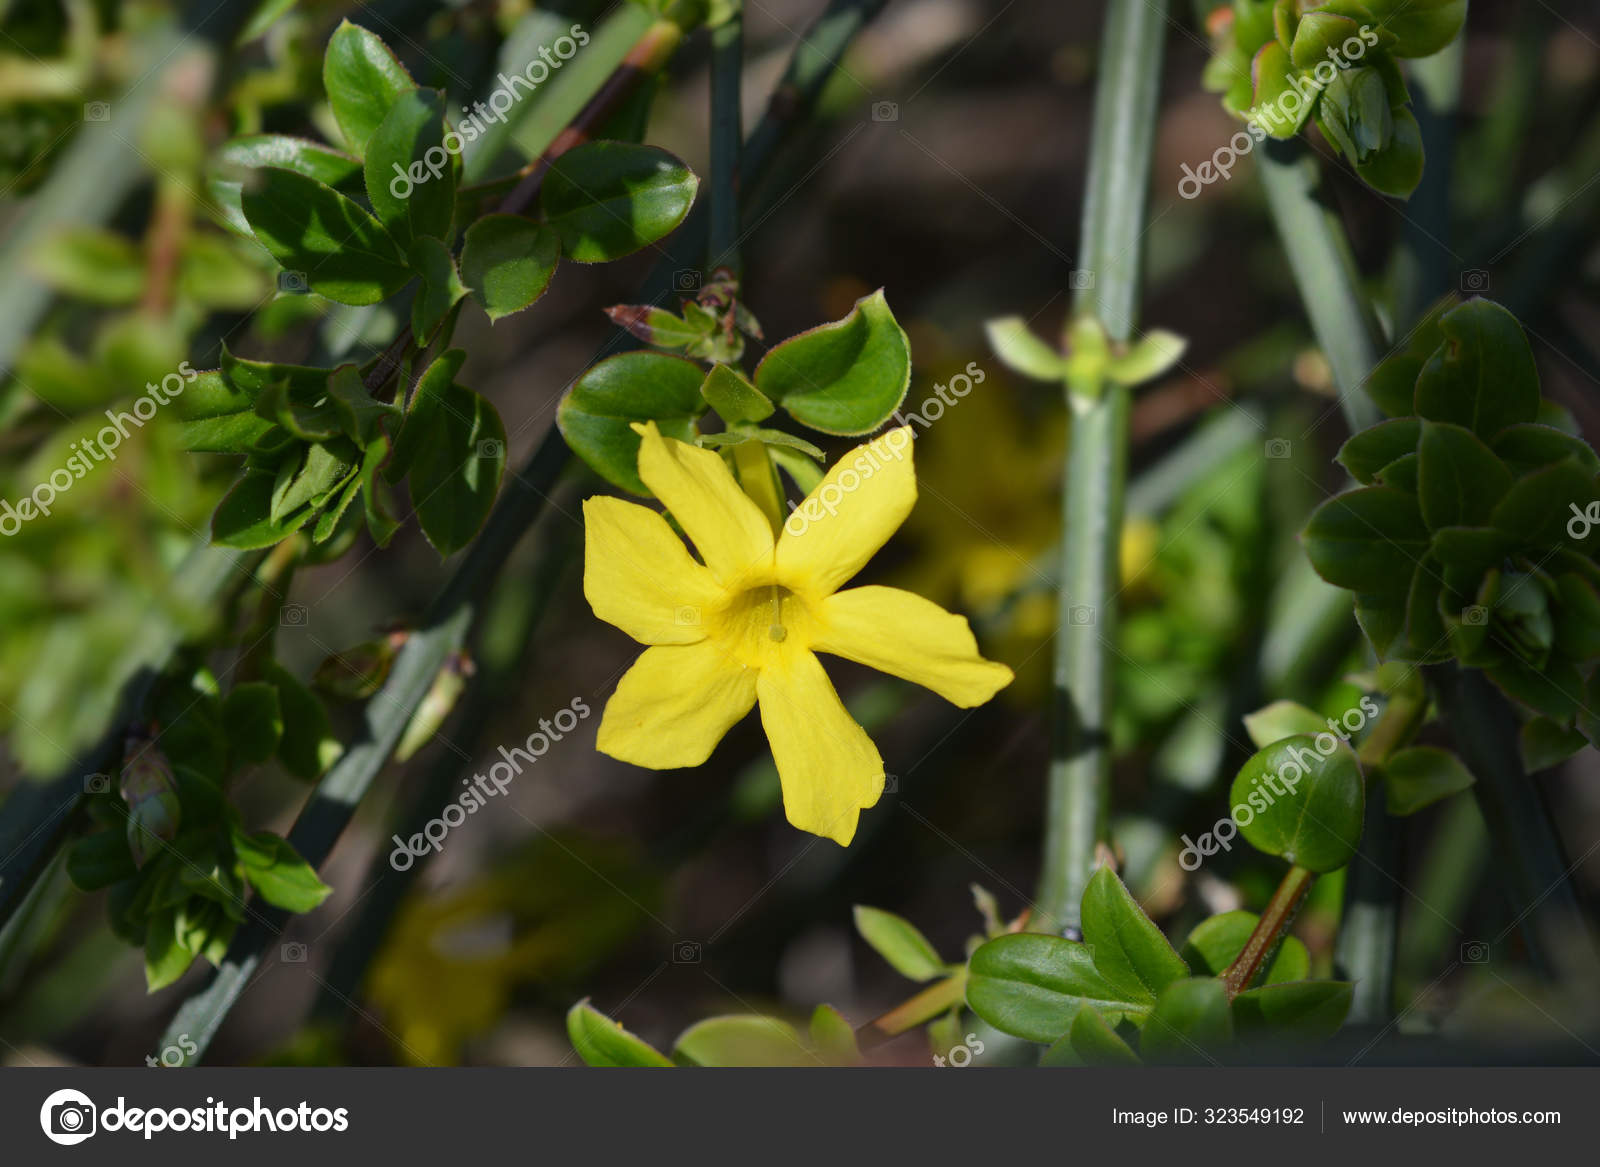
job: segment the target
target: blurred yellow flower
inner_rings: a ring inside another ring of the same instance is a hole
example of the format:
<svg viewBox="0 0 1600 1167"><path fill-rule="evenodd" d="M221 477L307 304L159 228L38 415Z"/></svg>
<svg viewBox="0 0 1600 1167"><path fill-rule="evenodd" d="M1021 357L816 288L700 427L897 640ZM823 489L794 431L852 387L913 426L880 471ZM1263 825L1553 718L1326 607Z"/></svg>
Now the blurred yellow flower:
<svg viewBox="0 0 1600 1167"><path fill-rule="evenodd" d="M655 770L698 765L757 701L780 776L787 818L795 827L849 844L861 811L882 794L885 770L875 744L848 714L814 653L841 656L927 687L960 707L980 706L1013 679L1010 669L982 658L966 621L913 593L879 585L837 590L859 572L909 515L917 496L909 427L894 430L842 456L776 536L759 507L742 491L718 453L662 436L653 423L635 427L641 434L639 476L681 526L704 562L696 562L659 512L609 496L585 500L585 594L597 616L649 647L624 676L604 712L596 747L613 757Z"/></svg>

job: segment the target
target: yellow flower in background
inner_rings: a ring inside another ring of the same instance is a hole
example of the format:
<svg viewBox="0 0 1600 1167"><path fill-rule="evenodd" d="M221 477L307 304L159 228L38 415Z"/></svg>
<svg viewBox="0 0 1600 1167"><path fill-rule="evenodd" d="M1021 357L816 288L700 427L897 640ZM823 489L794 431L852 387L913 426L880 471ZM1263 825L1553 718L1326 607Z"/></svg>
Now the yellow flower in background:
<svg viewBox="0 0 1600 1167"><path fill-rule="evenodd" d="M640 427L639 475L691 540L702 561L696 561L659 512L609 496L585 500L585 594L597 616L649 647L622 679L604 712L596 747L610 756L655 770L703 764L725 733L756 704L778 768L787 818L795 827L849 844L861 811L882 795L885 768L873 742L847 712L815 654L831 653L925 686L960 707L980 706L1013 679L1010 669L982 658L966 620L913 593L878 585L838 590L860 571L909 515L917 495L909 428L901 427L843 456L776 535L760 509L741 489L718 453L662 436L653 422Z"/></svg>

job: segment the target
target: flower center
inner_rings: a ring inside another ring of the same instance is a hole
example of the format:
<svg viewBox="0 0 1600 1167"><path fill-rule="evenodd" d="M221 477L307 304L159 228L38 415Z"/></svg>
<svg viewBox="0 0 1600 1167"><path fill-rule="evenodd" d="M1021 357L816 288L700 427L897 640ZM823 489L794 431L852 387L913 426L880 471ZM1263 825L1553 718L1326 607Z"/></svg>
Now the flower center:
<svg viewBox="0 0 1600 1167"><path fill-rule="evenodd" d="M778 653L807 645L814 622L808 606L798 594L780 585L767 584L738 593L714 619L711 631L743 665L757 667L770 662Z"/></svg>

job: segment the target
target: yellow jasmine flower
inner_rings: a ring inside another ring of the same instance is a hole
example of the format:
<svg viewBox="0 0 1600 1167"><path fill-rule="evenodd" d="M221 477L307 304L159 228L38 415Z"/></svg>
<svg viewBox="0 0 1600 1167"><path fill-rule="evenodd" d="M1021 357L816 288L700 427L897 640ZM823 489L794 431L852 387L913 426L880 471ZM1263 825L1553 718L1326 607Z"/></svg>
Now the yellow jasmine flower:
<svg viewBox="0 0 1600 1167"><path fill-rule="evenodd" d="M884 767L874 743L847 712L815 654L832 653L925 686L960 707L980 706L1013 679L1010 669L982 658L966 620L913 593L877 585L841 590L905 520L916 499L911 430L901 426L843 456L777 533L716 452L662 436L653 422L640 426L639 476L671 513L700 554L697 562L658 511L609 496L585 500L585 594L597 616L649 647L623 677L604 711L596 748L610 756L655 770L703 764L725 733L756 704L779 770L787 818L795 827L849 844L861 810L876 803L884 787Z"/></svg>

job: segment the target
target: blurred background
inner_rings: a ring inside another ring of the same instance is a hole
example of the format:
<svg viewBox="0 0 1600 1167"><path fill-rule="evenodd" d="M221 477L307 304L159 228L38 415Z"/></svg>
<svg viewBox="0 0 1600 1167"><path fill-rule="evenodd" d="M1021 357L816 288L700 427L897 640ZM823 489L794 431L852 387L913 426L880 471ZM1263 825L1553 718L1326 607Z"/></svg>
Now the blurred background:
<svg viewBox="0 0 1600 1167"><path fill-rule="evenodd" d="M983 929L974 884L1014 918L1034 894L1049 741L1048 674L1065 416L1058 390L1012 377L985 346L983 321L1014 313L1059 336L1074 276L1102 5L1031 0L893 0L848 48L813 120L756 196L744 248L746 298L772 339L833 319L880 286L913 341L912 410L961 372L976 385L919 438L917 511L863 578L912 588L970 617L987 654L1014 667L1018 682L974 712L835 660L827 667L894 778L848 851L786 825L766 741L751 717L698 770L647 772L597 754L588 718L427 859L401 875L386 860L401 822L437 813L456 788L577 698L598 712L638 647L592 615L581 594L581 499L604 487L576 466L503 575L471 651L477 673L438 736L407 763L387 768L322 873L335 894L291 923L208 1052L211 1063L573 1064L563 1013L583 996L658 1046L708 1014L768 1012L799 1019L826 1001L859 1026L916 991L855 936L851 906L868 903L912 919L950 961ZM1248 744L1239 716L1280 697L1339 714L1360 695L1346 677L1368 667L1346 597L1312 578L1295 539L1312 508L1343 482L1332 456L1347 435L1249 160L1190 200L1177 183L1238 129L1199 81L1209 52L1203 12L1173 5L1148 221L1145 323L1189 338L1181 368L1137 398L1118 672L1116 831L1129 887L1172 937L1217 910L1261 907L1279 877L1277 864L1240 847L1188 877L1176 863L1182 836L1210 829ZM1320 140L1331 196L1380 305L1456 292L1491 295L1523 318L1550 397L1599 437L1600 12L1591 4L1475 0L1462 47L1459 109L1431 111L1456 141L1444 200L1387 201L1348 175ZM66 765L105 715L104 662L152 617L193 618L172 600L172 570L236 472L233 460L184 454L159 420L0 551L0 796ZM143 327L115 283L129 268L120 251L34 262L24 278L58 293L0 383L0 497L16 499L151 368L214 367L220 340L244 356L304 361L318 344L364 355L383 325L303 295L273 293L274 265L245 242L210 226L168 303L169 334ZM1594 1025L1597 1001L1553 1001L1521 973L1514 951L1481 965L1470 954L1510 924L1477 805L1463 797L1405 821L1399 1035L1451 1033L1506 1046L1558 1046ZM207 969L147 996L139 954L108 931L103 896L75 892L57 862L22 927L0 933L0 1058L13 1063L137 1064ZM446 88L453 109L490 91L532 9L520 0L355 5L306 0L236 51L207 129L211 140L254 129L317 135L322 45L343 16L378 32L422 84ZM118 128L123 46L158 3L0 0L0 239L8 233L101 101ZM492 399L506 421L513 465L538 445L564 389L618 333L600 309L629 299L653 256L597 267L564 266L544 301L494 326L469 308L455 342L471 354L460 380ZM367 542L298 575L277 642L284 664L304 679L327 657L418 617L448 573L411 523L381 555ZM703 35L686 41L650 106L647 138L706 171L708 52ZM820 0L748 0L745 123L752 126ZM1587 898L1599 891L1600 785L1586 750L1543 780ZM283 832L304 800L304 785L264 767L231 788L246 821ZM1342 881L1322 879L1295 929L1326 976ZM158 180L128 197L109 226L137 240L169 194ZM593 28L610 6L574 1L541 10ZM926 1065L925 1039L910 1033L874 1056ZM348 732L359 706L332 704L335 728Z"/></svg>

